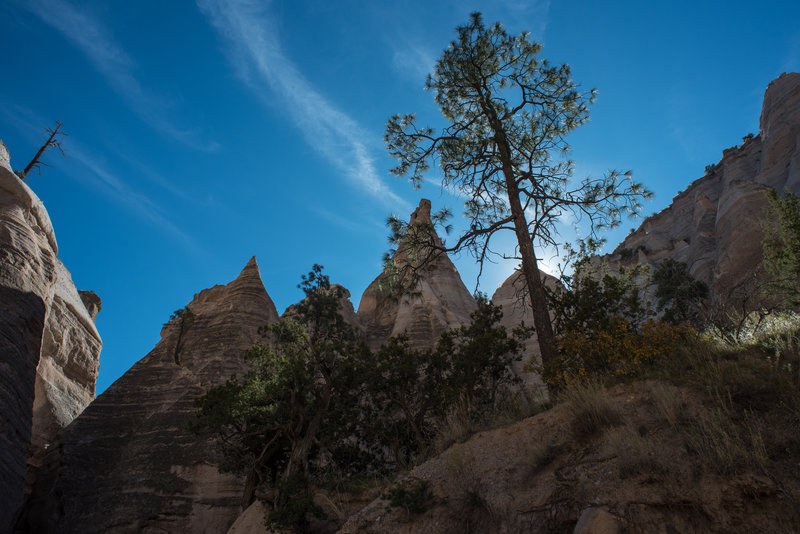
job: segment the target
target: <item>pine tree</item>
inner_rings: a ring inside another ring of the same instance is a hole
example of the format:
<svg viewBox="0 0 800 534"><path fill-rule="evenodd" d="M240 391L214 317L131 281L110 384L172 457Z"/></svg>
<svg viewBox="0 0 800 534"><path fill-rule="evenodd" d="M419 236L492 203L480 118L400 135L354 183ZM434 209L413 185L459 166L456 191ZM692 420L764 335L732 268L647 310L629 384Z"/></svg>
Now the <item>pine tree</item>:
<svg viewBox="0 0 800 534"><path fill-rule="evenodd" d="M448 124L439 134L430 127L417 127L415 115L394 115L388 122L385 137L389 153L399 161L393 172L419 186L432 161L439 165L443 186L469 196L464 209L470 228L450 247L431 239L422 244L442 252L467 249L481 264L498 256L520 260L528 291L543 362L546 366L555 359L554 333L547 309L547 297L538 265L543 249L558 246L558 222L563 215L571 214L588 228L583 243L593 249L601 242L598 231L618 225L624 213L636 214L640 209L640 200L651 195L642 185L631 181L630 172L611 171L601 178L587 178L576 183L572 178L574 163L563 155L570 149L564 136L588 120L588 108L594 97L595 91L582 92L572 79L568 65L553 66L538 57L542 45L530 40L525 32L514 38L498 23L486 28L479 13L473 13L469 23L457 28L457 37L443 53L426 83ZM505 229L514 232L519 247L512 253L492 250L491 238Z"/></svg>
<svg viewBox="0 0 800 534"><path fill-rule="evenodd" d="M773 277L767 288L768 293L777 298L787 307L796 308L800 305L800 198L787 189L785 195L781 198L774 189L768 189L766 193L768 201L765 220L761 224L765 235L762 244L764 256L764 268Z"/></svg>

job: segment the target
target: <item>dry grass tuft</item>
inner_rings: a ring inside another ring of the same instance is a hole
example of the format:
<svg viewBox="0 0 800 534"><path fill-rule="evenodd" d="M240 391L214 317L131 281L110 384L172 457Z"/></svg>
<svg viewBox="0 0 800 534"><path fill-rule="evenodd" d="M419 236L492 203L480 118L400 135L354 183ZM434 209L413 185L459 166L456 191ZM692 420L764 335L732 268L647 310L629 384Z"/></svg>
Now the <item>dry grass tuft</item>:
<svg viewBox="0 0 800 534"><path fill-rule="evenodd" d="M572 430L576 438L584 438L592 435L601 430L621 424L622 420L620 413L610 400L606 391L599 383L589 383L584 385L577 385L567 388L563 393L561 397L562 402L568 403L568 410L570 414Z"/></svg>
<svg viewBox="0 0 800 534"><path fill-rule="evenodd" d="M653 475L662 474L668 471L668 467L662 457L663 453L659 452L656 442L651 437L643 435L630 424L626 424L610 431L606 436L605 445L607 452L617 457L617 464L621 478L626 478L638 475Z"/></svg>
<svg viewBox="0 0 800 534"><path fill-rule="evenodd" d="M686 402L683 391L672 385L659 382L651 385L650 389L654 403L658 412L668 423L671 427L675 427L682 418Z"/></svg>

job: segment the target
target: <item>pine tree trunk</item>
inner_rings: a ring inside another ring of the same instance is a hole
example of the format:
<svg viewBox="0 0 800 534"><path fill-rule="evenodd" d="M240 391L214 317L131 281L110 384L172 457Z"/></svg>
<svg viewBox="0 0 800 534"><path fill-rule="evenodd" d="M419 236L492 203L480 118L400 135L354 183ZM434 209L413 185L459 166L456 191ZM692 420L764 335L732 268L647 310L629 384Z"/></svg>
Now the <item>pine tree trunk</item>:
<svg viewBox="0 0 800 534"><path fill-rule="evenodd" d="M519 193L515 182L506 176L509 201L514 219L515 229L522 261L522 269L529 295L543 368L547 369L556 359L554 334L547 304L548 300L542 280L531 236L528 232L527 221L519 197Z"/></svg>
<svg viewBox="0 0 800 534"><path fill-rule="evenodd" d="M506 183L506 190L512 215L522 263L522 269L530 299L543 368L547 369L556 360L555 341L552 324L547 305L548 300L541 277L531 235L528 229L528 223L519 197L520 193L513 167L510 146L504 129L493 108L488 102L488 98L484 98L482 107L488 118L494 132L494 138L499 150L502 170Z"/></svg>

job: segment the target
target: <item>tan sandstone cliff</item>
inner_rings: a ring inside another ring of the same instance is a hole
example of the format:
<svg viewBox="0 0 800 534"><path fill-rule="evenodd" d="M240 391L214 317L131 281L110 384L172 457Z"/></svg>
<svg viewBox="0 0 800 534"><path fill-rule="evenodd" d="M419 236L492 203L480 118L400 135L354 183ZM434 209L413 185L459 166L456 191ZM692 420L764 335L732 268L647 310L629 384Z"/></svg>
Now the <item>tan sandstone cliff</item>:
<svg viewBox="0 0 800 534"><path fill-rule="evenodd" d="M93 322L101 303L97 296L89 297L92 313L79 295L66 268L57 256L58 247L48 214L38 197L12 170L7 149L0 140L0 355L0 481L0 532L8 531L25 495L26 477L31 481L47 443L53 439L57 431L74 419L94 397L102 342Z"/></svg>
<svg viewBox="0 0 800 534"><path fill-rule="evenodd" d="M390 337L406 333L413 348L424 349L433 347L443 332L470 323L470 315L476 308L475 301L461 279L457 270L446 254L441 254L433 262L422 274L418 286L412 291L416 294L403 296L398 300L393 300L382 293L381 284L387 275L384 271L367 287L360 300L358 316L364 329L367 342L371 349L376 350ZM424 198L411 216L409 224L430 224L431 202ZM397 258L401 263L403 258Z"/></svg>
<svg viewBox="0 0 800 534"><path fill-rule="evenodd" d="M668 257L685 263L694 277L707 283L714 297L721 298L759 272L762 256L760 223L766 201L763 190L771 187L781 192L787 187L795 193L800 192L800 73L785 73L770 83L764 95L759 134L738 146L724 150L722 159L703 176L677 195L668 207L648 218L617 247L613 253L604 257L611 263L630 263L657 264Z"/></svg>
<svg viewBox="0 0 800 534"><path fill-rule="evenodd" d="M278 319L277 312L263 285L254 257L235 280L224 286L216 286L198 293L187 307L194 316L182 325L176 318L164 326L161 340L152 351L115 382L58 436L58 440L50 446L25 517L19 525L20 531L63 533L122 532L179 532L210 533L225 532L239 514L242 484L238 478L217 472L218 457L213 436L194 434L189 425L196 421L194 401L210 388L246 371L244 351L261 338L257 329Z"/></svg>

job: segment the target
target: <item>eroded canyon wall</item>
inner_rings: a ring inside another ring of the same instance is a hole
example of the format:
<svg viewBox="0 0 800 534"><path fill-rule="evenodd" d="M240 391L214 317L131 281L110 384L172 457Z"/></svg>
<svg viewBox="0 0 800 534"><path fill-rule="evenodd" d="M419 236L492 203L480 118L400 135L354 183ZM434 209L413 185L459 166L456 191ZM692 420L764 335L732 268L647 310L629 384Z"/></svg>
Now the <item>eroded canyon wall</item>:
<svg viewBox="0 0 800 534"><path fill-rule="evenodd" d="M23 502L26 490L26 479L31 480L46 444L94 398L102 341L93 323L101 302L95 297L95 312L93 317L78 294L69 272L57 256L58 247L49 215L36 194L13 172L6 146L0 140L0 356L0 481L0 532L8 531Z"/></svg>
<svg viewBox="0 0 800 534"><path fill-rule="evenodd" d="M213 436L194 433L189 427L196 421L194 401L210 388L246 371L245 351L261 338L257 329L279 319L273 303L265 289L254 257L234 281L199 292L187 306L193 316L181 322L177 317L164 326L161 339L154 349L115 382L63 431L48 450L22 527L34 532L71 533L113 532L179 532L210 533L225 532L239 514L243 482L232 475L218 473L219 458Z"/></svg>
<svg viewBox="0 0 800 534"><path fill-rule="evenodd" d="M603 258L613 264L641 263L655 265L668 258L687 263L692 276L710 285L712 297L721 298L759 273L763 255L761 246L762 234L760 225L766 203L764 191L771 187L781 193L787 188L800 194L800 73L782 74L770 83L764 95L759 134L744 141L742 145L724 150L722 159L715 165L709 167L707 173L677 195L668 207L648 218L611 253Z"/></svg>

